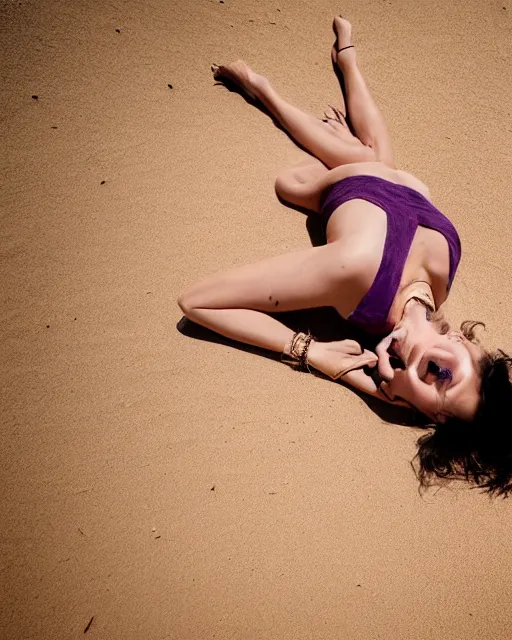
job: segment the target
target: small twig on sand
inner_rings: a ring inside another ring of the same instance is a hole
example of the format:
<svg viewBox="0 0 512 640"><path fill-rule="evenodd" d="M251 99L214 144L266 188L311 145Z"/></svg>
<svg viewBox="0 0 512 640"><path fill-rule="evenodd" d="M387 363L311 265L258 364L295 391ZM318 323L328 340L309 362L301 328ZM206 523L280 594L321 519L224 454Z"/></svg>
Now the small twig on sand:
<svg viewBox="0 0 512 640"><path fill-rule="evenodd" d="M94 619L94 614L90 619L83 632L84 634L87 633L91 626Z"/></svg>

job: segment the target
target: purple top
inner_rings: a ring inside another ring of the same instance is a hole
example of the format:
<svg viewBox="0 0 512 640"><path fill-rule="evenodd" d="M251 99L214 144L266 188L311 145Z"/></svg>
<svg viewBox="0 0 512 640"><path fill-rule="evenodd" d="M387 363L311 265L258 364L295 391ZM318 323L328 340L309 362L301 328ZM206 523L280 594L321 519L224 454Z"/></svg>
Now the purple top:
<svg viewBox="0 0 512 640"><path fill-rule="evenodd" d="M451 287L461 256L461 246L459 237L452 223L430 202L421 194L412 188L394 183L376 176L359 175L346 178L330 186L324 193L321 208L321 214L326 225L335 209L346 202L355 199L361 199L369 202L384 210L387 216L387 229L382 258L377 274L370 288L355 310L347 319L371 334L385 334L392 330L388 321L388 315L399 286L404 268L417 227L420 226L432 229L442 234L448 243L450 260L449 274L447 290Z"/></svg>

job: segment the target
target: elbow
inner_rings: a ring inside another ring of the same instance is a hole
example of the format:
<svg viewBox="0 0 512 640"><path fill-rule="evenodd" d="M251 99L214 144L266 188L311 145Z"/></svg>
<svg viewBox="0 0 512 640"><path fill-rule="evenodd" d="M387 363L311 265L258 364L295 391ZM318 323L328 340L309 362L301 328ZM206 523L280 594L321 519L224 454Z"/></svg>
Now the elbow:
<svg viewBox="0 0 512 640"><path fill-rule="evenodd" d="M194 285L179 295L177 302L180 308L186 317L192 320L194 320L200 310L209 307L207 298L201 288Z"/></svg>
<svg viewBox="0 0 512 640"><path fill-rule="evenodd" d="M194 307L193 299L188 290L179 295L177 302L184 315L189 319L193 313Z"/></svg>

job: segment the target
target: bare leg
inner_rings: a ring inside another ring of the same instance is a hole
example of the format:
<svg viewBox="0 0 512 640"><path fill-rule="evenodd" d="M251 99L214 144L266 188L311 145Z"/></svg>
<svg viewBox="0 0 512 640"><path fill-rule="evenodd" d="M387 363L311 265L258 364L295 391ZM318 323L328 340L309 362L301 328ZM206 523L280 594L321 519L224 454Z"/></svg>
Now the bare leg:
<svg viewBox="0 0 512 640"><path fill-rule="evenodd" d="M256 73L242 61L238 61L229 65L213 68L215 79L227 79L235 83L245 91L250 97L255 98L261 102L269 112L294 139L323 163L326 167L331 168L345 164L361 162L376 161L375 153L373 149L363 144L340 122L330 119L325 121L304 112L283 100L273 88L267 78Z"/></svg>
<svg viewBox="0 0 512 640"><path fill-rule="evenodd" d="M337 38L332 50L333 63L337 64L344 78L346 106L351 123L360 143L374 151L374 159L382 162L391 168L395 168L391 142L388 130L383 117L375 102L357 65L355 49L351 45L351 26L349 22L337 16L332 24ZM315 183L324 176L325 168L316 160L312 158L300 164L285 169L278 175L275 185L278 195L288 202L315 211L319 211L320 199ZM340 129L344 117L338 117L339 124L333 120L332 125ZM337 51L346 47L342 52ZM336 117L336 110L332 109Z"/></svg>
<svg viewBox="0 0 512 640"><path fill-rule="evenodd" d="M354 131L361 142L375 151L376 159L395 169L390 136L384 119L373 98L356 62L356 53L354 48L348 48L338 54L338 50L351 45L351 23L340 17L334 17L333 28L337 38L332 52L333 61L338 65L345 83L347 110Z"/></svg>

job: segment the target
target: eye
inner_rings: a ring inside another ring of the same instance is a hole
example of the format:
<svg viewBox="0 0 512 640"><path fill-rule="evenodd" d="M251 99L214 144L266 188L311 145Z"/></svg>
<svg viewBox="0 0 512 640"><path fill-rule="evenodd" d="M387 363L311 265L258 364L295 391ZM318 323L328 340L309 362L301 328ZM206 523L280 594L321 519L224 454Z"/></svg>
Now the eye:
<svg viewBox="0 0 512 640"><path fill-rule="evenodd" d="M427 367L427 373L433 375L437 380L444 381L450 381L452 378L452 373L450 369L438 365L433 360L429 360Z"/></svg>

